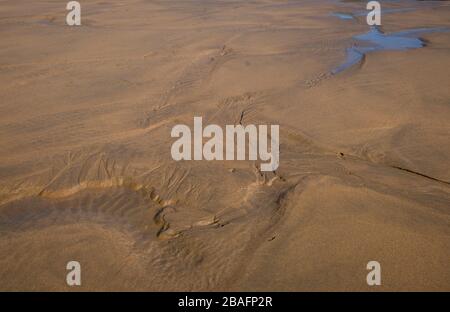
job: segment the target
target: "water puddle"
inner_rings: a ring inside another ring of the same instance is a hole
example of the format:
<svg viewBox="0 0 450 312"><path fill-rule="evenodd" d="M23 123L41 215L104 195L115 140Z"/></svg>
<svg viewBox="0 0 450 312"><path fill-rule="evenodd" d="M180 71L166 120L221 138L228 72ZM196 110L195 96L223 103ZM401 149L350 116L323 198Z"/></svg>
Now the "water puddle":
<svg viewBox="0 0 450 312"><path fill-rule="evenodd" d="M361 62L366 54L370 52L386 50L403 50L420 48L425 46L425 42L421 40L418 36L423 33L442 32L449 31L450 29L445 27L433 28L421 28L402 31L389 34L385 34L377 27L373 26L368 33L355 36L353 38L359 41L366 42L370 45L364 46L354 46L347 49L347 57L345 62L331 71L332 74L337 74Z"/></svg>

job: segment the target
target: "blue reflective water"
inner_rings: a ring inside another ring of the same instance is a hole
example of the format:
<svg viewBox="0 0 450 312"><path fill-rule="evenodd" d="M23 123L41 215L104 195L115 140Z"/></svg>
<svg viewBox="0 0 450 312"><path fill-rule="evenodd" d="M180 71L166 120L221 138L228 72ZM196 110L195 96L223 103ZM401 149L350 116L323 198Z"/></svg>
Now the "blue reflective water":
<svg viewBox="0 0 450 312"><path fill-rule="evenodd" d="M385 34L377 27L373 26L367 33L355 36L354 38L360 41L368 42L370 44L364 47L354 46L347 49L347 57L345 62L331 71L332 74L337 74L361 62L366 53L383 50L399 50L414 49L424 47L425 43L421 39L417 37L422 33L438 32L449 31L450 29L445 27L435 28L425 28L413 29L389 34Z"/></svg>
<svg viewBox="0 0 450 312"><path fill-rule="evenodd" d="M383 33L376 27L371 27L370 31L364 34L355 36L354 38L361 41L367 41L375 45L380 50L402 50L406 49L419 48L424 46L424 42L418 38L411 38L401 34L400 35L395 33L387 35Z"/></svg>
<svg viewBox="0 0 450 312"><path fill-rule="evenodd" d="M365 54L374 48L364 48L352 47L347 49L346 53L347 53L346 61L331 71L332 74L337 74L351 67L356 64L358 64L362 61L365 56Z"/></svg>

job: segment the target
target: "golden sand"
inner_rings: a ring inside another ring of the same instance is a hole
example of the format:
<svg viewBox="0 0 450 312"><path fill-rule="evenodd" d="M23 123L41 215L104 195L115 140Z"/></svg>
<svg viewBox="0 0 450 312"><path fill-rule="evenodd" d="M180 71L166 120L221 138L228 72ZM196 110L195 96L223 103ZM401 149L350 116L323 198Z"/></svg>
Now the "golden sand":
<svg viewBox="0 0 450 312"><path fill-rule="evenodd" d="M368 53L358 64L334 76L330 71L346 60L346 49L360 43L352 37L369 31L363 15L350 20L340 19L330 13L365 11L365 2L263 0L259 1L200 1L98 0L82 2L82 26L70 27L65 24L66 9L64 1L0 1L0 290L74 290L66 285L66 263L72 260L81 262L83 290L252 290L271 291L330 290L450 290L450 52L450 32L421 33L426 48ZM280 125L280 166L276 172L261 172L256 161L174 161L170 154L172 126L192 123L193 116L202 116L205 123L218 125L249 124ZM450 4L444 1L433 3L404 1L382 4L390 8L415 8L407 11L382 15L382 28L387 34L413 28L450 26ZM371 287L366 284L366 264L373 259L382 266L382 286Z"/></svg>

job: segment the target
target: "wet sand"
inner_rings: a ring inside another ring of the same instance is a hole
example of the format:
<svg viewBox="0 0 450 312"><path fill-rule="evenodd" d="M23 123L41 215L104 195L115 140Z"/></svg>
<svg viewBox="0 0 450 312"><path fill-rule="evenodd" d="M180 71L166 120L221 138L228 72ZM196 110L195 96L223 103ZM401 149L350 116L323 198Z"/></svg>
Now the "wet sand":
<svg viewBox="0 0 450 312"><path fill-rule="evenodd" d="M450 27L450 2L409 1L383 2L382 26L374 36L409 36L413 46L400 49L385 49L365 38L370 30L364 19L365 2L355 1L158 1L90 1L82 6L82 27L65 26L65 2L10 0L0 2L0 201L0 290L179 290L335 291L450 290L450 88L450 31L409 31L417 29L440 29ZM280 165L276 172L263 173L255 161L173 161L170 152L172 127L178 124L192 125L193 116L202 116L205 124L280 124ZM72 260L81 262L82 287L66 286L66 263ZM382 267L382 286L370 287L366 284L367 262L377 260ZM354 62L342 68L354 50L360 53Z"/></svg>

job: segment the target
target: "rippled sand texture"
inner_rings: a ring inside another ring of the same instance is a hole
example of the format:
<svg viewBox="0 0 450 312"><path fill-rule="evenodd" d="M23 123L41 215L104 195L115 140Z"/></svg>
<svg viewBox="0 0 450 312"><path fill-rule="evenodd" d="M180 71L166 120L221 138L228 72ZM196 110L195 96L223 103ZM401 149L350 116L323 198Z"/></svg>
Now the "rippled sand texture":
<svg viewBox="0 0 450 312"><path fill-rule="evenodd" d="M82 1L82 27L65 26L65 1L1 0L0 9L0 290L75 290L66 285L66 264L73 259L81 263L82 285L78 290L450 290L450 70L450 32L432 32L419 34L426 47L408 50L370 52L349 68L333 75L330 71L346 61L348 48L365 45L354 37L369 32L363 14L365 2L263 0L259 1L179 0ZM192 126L194 116L202 116L205 124L280 124L280 167L275 173L262 173L253 161L173 161L170 154L172 126L184 123ZM400 1L381 4L392 11L382 16L382 31L388 34L419 28L450 27L450 2ZM382 264L382 287L366 286L367 263L374 259ZM339 19L332 12L352 14L353 19Z"/></svg>

